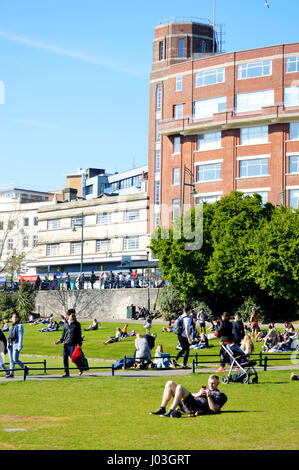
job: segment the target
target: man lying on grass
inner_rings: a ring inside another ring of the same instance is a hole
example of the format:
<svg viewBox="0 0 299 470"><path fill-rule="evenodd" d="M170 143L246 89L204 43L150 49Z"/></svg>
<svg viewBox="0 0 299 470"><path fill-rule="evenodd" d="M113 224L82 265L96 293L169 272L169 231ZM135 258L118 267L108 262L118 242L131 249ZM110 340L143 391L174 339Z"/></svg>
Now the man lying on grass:
<svg viewBox="0 0 299 470"><path fill-rule="evenodd" d="M181 412L175 408L179 406L182 412L196 415L201 414L210 414L219 413L222 406L226 403L227 399L226 395L218 390L219 378L217 375L211 375L208 380L208 388L203 385L199 392L192 394L184 387L182 385L178 385L172 381L167 382L164 389L161 405L159 409L149 414L158 415L162 417L168 417L177 418L181 417ZM173 402L168 412L166 412L166 406L173 396Z"/></svg>

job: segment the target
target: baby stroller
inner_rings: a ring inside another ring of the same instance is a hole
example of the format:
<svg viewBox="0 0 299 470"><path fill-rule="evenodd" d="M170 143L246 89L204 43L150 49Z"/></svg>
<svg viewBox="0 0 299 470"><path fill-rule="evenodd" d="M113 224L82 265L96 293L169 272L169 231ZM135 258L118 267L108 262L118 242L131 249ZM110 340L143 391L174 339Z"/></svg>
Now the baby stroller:
<svg viewBox="0 0 299 470"><path fill-rule="evenodd" d="M227 375L222 376L221 381L223 384L227 384L230 382L240 382L245 384L249 384L251 379L251 383L258 383L258 375L254 367L256 365L256 361L250 360L241 349L240 347L233 343L222 345L222 347L226 354L230 359L231 363L229 371ZM238 368L237 372L232 372L234 368Z"/></svg>

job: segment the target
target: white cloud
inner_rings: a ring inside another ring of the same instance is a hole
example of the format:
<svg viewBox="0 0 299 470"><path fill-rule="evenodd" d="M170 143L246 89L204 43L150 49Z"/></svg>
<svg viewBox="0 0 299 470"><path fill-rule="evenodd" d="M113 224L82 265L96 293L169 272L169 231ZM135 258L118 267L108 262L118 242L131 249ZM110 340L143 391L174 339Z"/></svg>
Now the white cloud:
<svg viewBox="0 0 299 470"><path fill-rule="evenodd" d="M15 35L17 34L0 31L0 38L1 38L10 42L21 44L21 45L49 52L56 54L61 55L105 68L122 73L128 74L136 76L143 76L145 73L142 71L132 67L124 67L117 62L117 63L111 61L107 59L103 58L92 57L84 53L78 52L37 41L31 39L26 37Z"/></svg>

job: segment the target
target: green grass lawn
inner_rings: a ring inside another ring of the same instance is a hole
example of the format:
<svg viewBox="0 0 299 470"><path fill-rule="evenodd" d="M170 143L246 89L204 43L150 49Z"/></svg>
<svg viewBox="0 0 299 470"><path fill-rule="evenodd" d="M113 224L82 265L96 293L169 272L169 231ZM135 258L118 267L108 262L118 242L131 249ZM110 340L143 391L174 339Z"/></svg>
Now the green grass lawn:
<svg viewBox="0 0 299 470"><path fill-rule="evenodd" d="M185 417L181 419L163 419L148 414L160 405L162 392L165 384L172 377L118 377L88 377L34 381L29 378L25 381L1 380L0 425L0 450L13 449L64 449L143 450L242 449L298 449L298 382L290 381L290 371L269 371L258 371L260 383L251 385L236 384L220 385L220 389L228 395L228 401L220 415L204 416L193 419ZM94 332L84 332L86 339L82 344L90 365L106 366L125 355L129 356L134 354L134 338L127 338L118 343L105 346L101 343L116 332L117 323L102 323L102 328ZM40 333L41 326L33 326L26 324L21 359L25 362L41 362L45 357L49 368L62 368L62 345L54 345L54 341L60 338L61 331L53 333ZM177 337L171 333L162 333L162 325L153 323L152 332L157 334L156 344L162 343L165 351L175 356ZM192 373L173 380L184 385L193 393L208 380L208 373ZM210 340L211 348L197 351L199 355L218 355L204 359L212 362L206 366L218 368L219 340ZM128 328L144 333L143 322L137 322ZM260 351L262 343L255 343L255 353ZM30 376L44 373L31 370ZM60 374L61 370L47 372L49 374ZM82 328L86 327L91 322L82 322ZM276 364L289 364L288 360ZM177 436L188 436L184 440ZM196 352L191 351L191 359Z"/></svg>
<svg viewBox="0 0 299 470"><path fill-rule="evenodd" d="M299 407L298 382L290 381L290 371L259 372L259 384L251 385L236 384L222 385L218 387L227 394L228 400L221 414L194 418L166 419L149 415L150 411L155 409L160 405L162 392L166 379L162 377L140 378L103 377L99 378L75 378L35 382L37 381L0 382L1 395L0 412L0 450L75 449L146 450L239 449L298 449L298 417ZM203 383L207 382L208 374L191 374L182 378L181 382L191 391L197 391Z"/></svg>

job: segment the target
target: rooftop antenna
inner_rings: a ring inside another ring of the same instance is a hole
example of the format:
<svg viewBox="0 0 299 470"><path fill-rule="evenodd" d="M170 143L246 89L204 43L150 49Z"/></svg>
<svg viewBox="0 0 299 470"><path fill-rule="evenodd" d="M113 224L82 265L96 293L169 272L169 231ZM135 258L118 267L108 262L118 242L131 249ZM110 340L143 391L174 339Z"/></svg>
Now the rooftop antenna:
<svg viewBox="0 0 299 470"><path fill-rule="evenodd" d="M213 0L213 53L215 53L215 0Z"/></svg>

